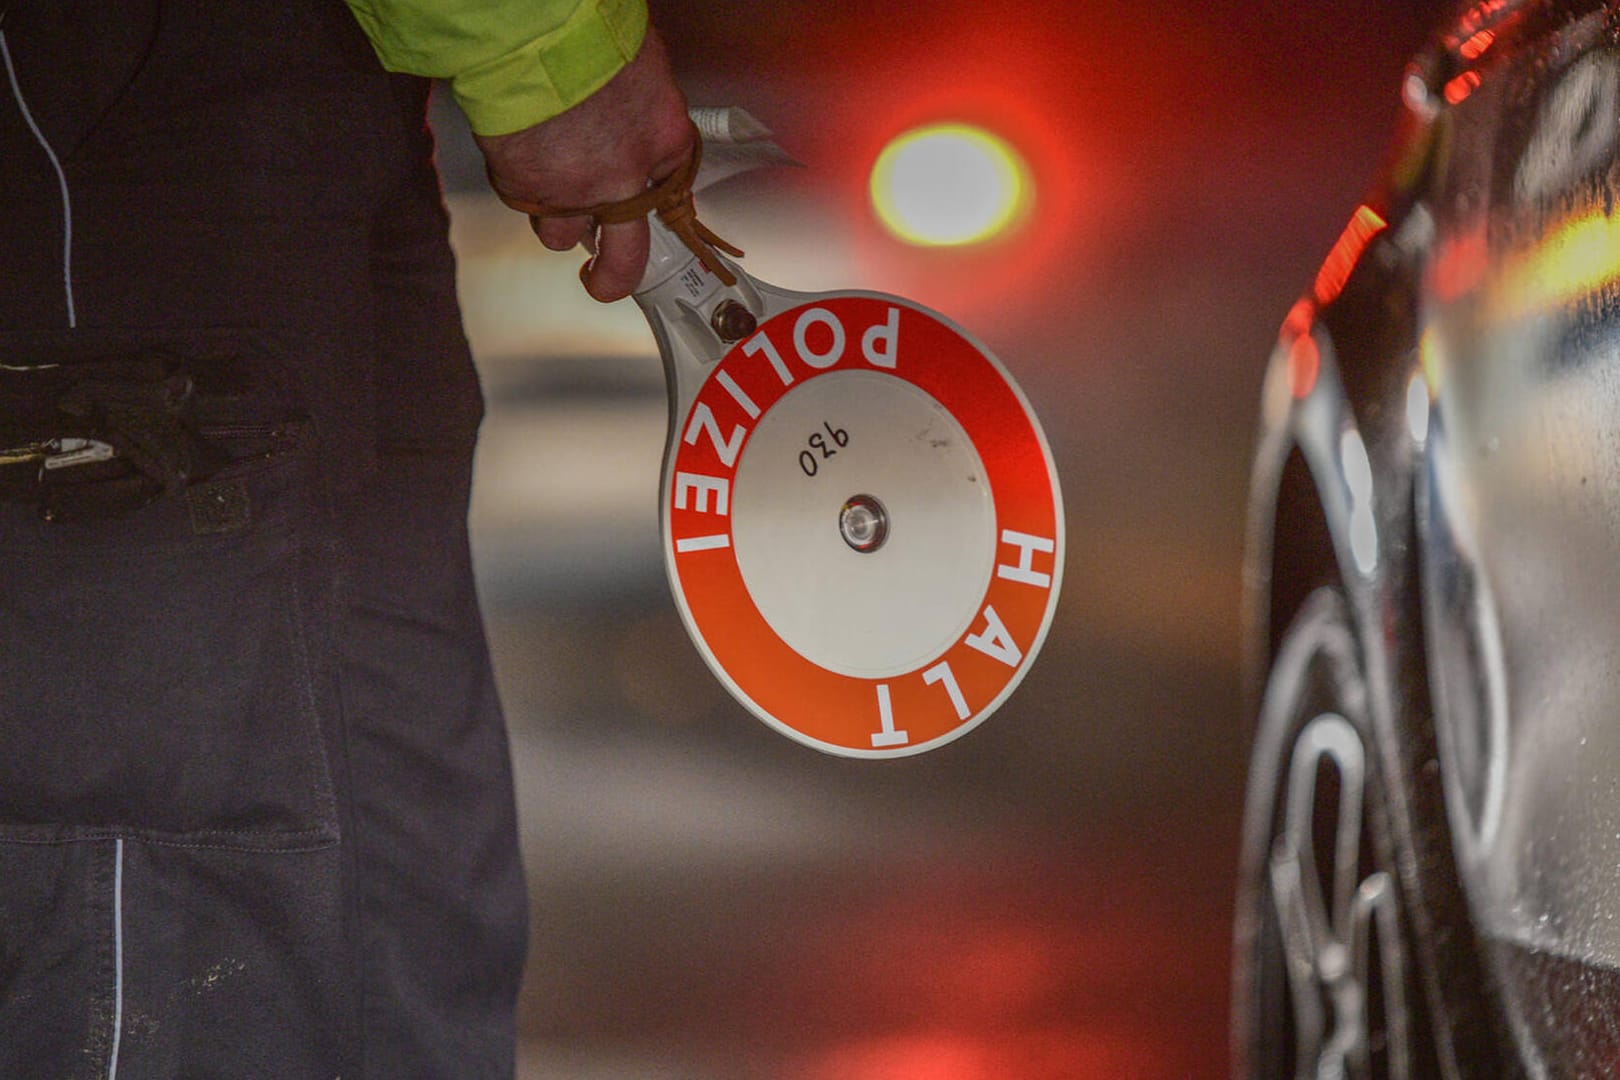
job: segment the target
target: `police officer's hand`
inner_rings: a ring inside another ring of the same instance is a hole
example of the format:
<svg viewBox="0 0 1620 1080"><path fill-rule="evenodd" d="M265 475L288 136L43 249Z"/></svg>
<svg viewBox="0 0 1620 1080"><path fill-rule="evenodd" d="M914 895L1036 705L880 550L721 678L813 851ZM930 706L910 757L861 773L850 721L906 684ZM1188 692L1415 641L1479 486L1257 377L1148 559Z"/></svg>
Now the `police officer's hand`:
<svg viewBox="0 0 1620 1080"><path fill-rule="evenodd" d="M631 197L685 165L693 151L693 135L683 94L674 83L665 49L656 31L649 27L637 57L591 97L549 120L507 136L475 136L488 164L492 185L503 196L553 207L582 207ZM586 217L531 218L535 233L546 247L563 252L584 241L595 252L583 275L587 291L597 300L610 301L625 297L639 284L649 254L649 227L645 219L602 226Z"/></svg>

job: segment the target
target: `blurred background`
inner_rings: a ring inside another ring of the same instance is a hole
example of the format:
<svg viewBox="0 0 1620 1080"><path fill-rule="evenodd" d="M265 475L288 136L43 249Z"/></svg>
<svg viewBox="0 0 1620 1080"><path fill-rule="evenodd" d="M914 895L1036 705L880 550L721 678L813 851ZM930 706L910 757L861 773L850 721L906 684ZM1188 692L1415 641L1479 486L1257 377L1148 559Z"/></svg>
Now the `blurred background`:
<svg viewBox="0 0 1620 1080"><path fill-rule="evenodd" d="M1248 737L1241 670L1240 583L1246 478L1262 369L1277 326L1370 181L1397 113L1400 75L1441 4L1266 1L858 4L841 0L652 2L690 101L748 108L802 164L730 180L699 199L704 221L745 250L752 275L798 291L858 287L901 294L942 310L983 340L1017 378L1045 425L1064 487L1069 545L1062 599L1041 659L1006 707L970 735L923 756L878 762L830 758L775 734L724 695L685 636L663 578L656 497L667 413L661 366L638 309L589 302L574 277L581 255L552 255L483 189L481 166L452 106L434 107L468 329L490 401L472 513L482 593L512 736L533 901L533 945L520 1016L523 1080L1034 1080L1225 1075L1229 928ZM973 123L1006 141L1027 166L1028 212L1013 229L980 243L931 249L902 242L877 220L867 190L874 161L895 135L940 120Z"/></svg>

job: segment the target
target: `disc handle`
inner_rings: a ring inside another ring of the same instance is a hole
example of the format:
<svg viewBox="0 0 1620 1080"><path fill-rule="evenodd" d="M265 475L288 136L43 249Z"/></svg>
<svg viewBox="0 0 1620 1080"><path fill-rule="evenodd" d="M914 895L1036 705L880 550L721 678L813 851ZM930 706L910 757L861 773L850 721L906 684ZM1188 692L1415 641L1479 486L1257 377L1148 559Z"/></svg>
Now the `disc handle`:
<svg viewBox="0 0 1620 1080"><path fill-rule="evenodd" d="M703 265L683 240L654 215L648 218L651 236L650 257L642 280L633 297L647 318L664 361L677 415L684 415L712 367L737 343L748 338L771 316L802 302L806 296L757 280L730 259L719 253L713 255L736 280L729 285Z"/></svg>

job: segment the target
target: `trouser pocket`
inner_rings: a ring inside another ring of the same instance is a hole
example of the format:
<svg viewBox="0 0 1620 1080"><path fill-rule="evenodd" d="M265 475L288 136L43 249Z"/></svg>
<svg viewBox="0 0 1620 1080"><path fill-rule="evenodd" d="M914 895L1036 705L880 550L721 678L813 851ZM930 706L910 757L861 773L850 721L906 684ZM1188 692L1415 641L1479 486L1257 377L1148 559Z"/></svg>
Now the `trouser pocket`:
<svg viewBox="0 0 1620 1080"><path fill-rule="evenodd" d="M334 726L330 639L335 567L309 448L299 444L296 417L258 399L211 399L196 423L220 458L133 510L50 521L35 498L0 499L0 1077L329 1077L356 1071L341 1054L356 1012L345 977L354 960L346 945L338 811L326 748Z"/></svg>
<svg viewBox="0 0 1620 1080"><path fill-rule="evenodd" d="M25 504L0 504L0 769L0 839L42 841L115 835L250 849L309 847L336 840L336 812L318 716L310 642L317 632L327 560L310 528L305 462L295 448L256 456L120 520L47 523Z"/></svg>

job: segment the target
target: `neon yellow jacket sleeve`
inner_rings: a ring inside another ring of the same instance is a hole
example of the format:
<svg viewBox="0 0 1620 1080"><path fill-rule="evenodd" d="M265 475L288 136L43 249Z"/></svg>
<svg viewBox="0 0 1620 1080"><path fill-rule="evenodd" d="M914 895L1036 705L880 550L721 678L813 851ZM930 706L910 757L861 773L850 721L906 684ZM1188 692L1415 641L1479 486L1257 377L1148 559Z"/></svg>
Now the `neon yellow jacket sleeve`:
<svg viewBox="0 0 1620 1080"><path fill-rule="evenodd" d="M446 79L475 132L485 135L508 134L547 119L582 101L612 78L639 50L648 22L645 0L347 0L386 69Z"/></svg>

